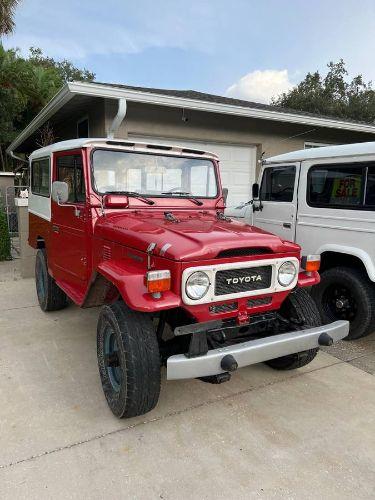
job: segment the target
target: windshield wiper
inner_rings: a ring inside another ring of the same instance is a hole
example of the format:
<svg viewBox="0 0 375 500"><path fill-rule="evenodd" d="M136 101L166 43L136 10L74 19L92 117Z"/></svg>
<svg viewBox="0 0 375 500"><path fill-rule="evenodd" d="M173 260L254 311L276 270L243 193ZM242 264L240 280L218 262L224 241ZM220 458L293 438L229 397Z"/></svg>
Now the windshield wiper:
<svg viewBox="0 0 375 500"><path fill-rule="evenodd" d="M107 191L103 194L114 194L123 195L136 198L140 200L149 205L151 205L155 204L155 202L146 197L139 193L131 191Z"/></svg>
<svg viewBox="0 0 375 500"><path fill-rule="evenodd" d="M185 197L194 203L199 206L203 205L203 202L199 200L190 193L189 192L179 191L168 191L166 192L162 192L163 195L169 195L173 196L175 195L179 196L183 196Z"/></svg>

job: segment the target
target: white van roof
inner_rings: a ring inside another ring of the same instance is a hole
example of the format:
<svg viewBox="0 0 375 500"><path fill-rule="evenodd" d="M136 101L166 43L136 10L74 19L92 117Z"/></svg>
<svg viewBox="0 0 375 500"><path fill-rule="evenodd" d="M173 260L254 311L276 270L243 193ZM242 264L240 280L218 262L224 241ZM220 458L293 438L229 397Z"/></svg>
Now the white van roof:
<svg viewBox="0 0 375 500"><path fill-rule="evenodd" d="M299 150L292 152L275 156L265 159L263 163L266 164L294 162L314 159L333 158L337 157L356 156L375 155L375 142L365 142L363 143L347 144L343 145L329 146Z"/></svg>

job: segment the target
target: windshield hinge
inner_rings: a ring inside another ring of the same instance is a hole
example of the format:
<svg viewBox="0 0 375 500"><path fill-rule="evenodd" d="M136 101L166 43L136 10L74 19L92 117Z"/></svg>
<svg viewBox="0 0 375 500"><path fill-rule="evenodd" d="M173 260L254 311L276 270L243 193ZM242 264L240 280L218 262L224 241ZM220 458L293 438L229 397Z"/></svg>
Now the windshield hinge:
<svg viewBox="0 0 375 500"><path fill-rule="evenodd" d="M181 222L180 221L179 219L174 216L171 212L164 212L165 219L170 222L177 223Z"/></svg>
<svg viewBox="0 0 375 500"><path fill-rule="evenodd" d="M216 214L218 220L229 222L232 222L232 219L226 216L223 212L217 211Z"/></svg>

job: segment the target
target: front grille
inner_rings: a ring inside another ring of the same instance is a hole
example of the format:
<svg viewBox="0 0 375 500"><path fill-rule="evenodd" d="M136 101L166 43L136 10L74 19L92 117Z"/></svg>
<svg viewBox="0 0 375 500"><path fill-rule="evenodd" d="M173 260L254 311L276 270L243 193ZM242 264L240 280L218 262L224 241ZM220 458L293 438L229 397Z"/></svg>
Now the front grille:
<svg viewBox="0 0 375 500"><path fill-rule="evenodd" d="M216 258L234 257L245 256L250 256L257 255L268 254L272 253L270 249L268 248L262 247L258 247L260 248L239 248L229 249L223 250L219 252Z"/></svg>
<svg viewBox="0 0 375 500"><path fill-rule="evenodd" d="M254 307L258 307L263 305L267 305L271 304L272 300L272 297L265 297L261 298L256 298L248 300L247 306L252 308Z"/></svg>
<svg viewBox="0 0 375 500"><path fill-rule="evenodd" d="M245 292L248 291L260 290L269 288L271 284L272 272L272 266L268 265L266 266L252 267L248 268L223 270L216 272L215 291L215 295L222 295Z"/></svg>
<svg viewBox="0 0 375 500"><path fill-rule="evenodd" d="M215 305L210 306L209 309L210 313L215 314L227 312L232 311L237 309L238 305L238 303L236 302L232 302L234 303L231 303Z"/></svg>

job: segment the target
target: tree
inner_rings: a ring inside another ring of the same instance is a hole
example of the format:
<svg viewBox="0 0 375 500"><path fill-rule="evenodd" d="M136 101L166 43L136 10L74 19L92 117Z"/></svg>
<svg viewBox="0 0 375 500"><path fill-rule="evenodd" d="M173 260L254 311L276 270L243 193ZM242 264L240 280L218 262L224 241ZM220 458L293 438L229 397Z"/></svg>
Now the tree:
<svg viewBox="0 0 375 500"><path fill-rule="evenodd" d="M370 123L375 122L375 93L370 82L366 83L363 79L362 75L358 75L350 81L347 81L348 73L343 59L337 62L331 62L327 65L328 69L326 76L322 76L319 72L309 73L306 76L296 87L272 100L272 105L284 107L301 111L333 116L345 119L351 119Z"/></svg>
<svg viewBox="0 0 375 500"><path fill-rule="evenodd" d="M0 169L10 168L9 164L5 166L6 160L5 149L9 144L59 90L64 83L73 79L89 81L93 80L95 75L86 69L82 70L76 67L69 61L65 60L60 62L45 56L39 48L31 48L29 56L23 57L17 49L6 49L0 44Z"/></svg>
<svg viewBox="0 0 375 500"><path fill-rule="evenodd" d="M0 202L0 261L7 260L11 259L11 245L9 232L8 228L6 215L2 206Z"/></svg>
<svg viewBox="0 0 375 500"><path fill-rule="evenodd" d="M46 69L53 69L57 71L62 81L65 82L77 80L82 81L93 81L95 77L95 74L86 69L81 70L76 67L69 61L65 59L62 61L56 61L52 58L43 55L41 48L31 47L29 61L37 66L42 67Z"/></svg>
<svg viewBox="0 0 375 500"><path fill-rule="evenodd" d="M15 25L14 20L14 16L15 10L18 4L19 4L19 0L0 0L0 35L6 35L10 34L13 30Z"/></svg>

